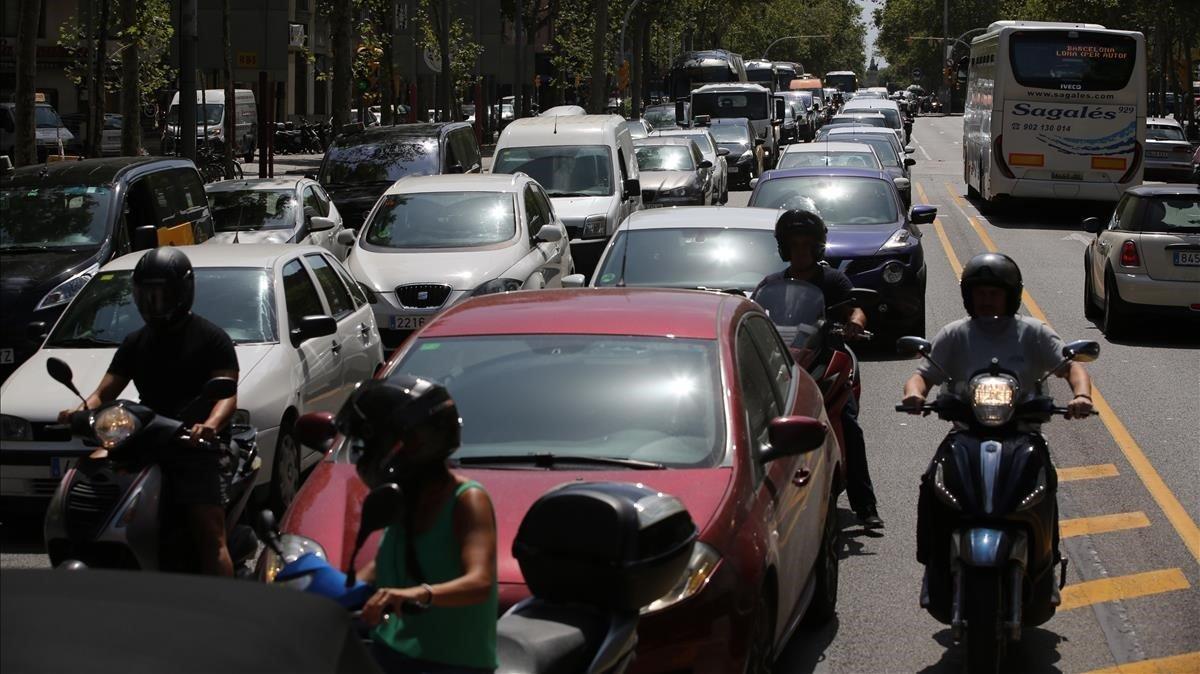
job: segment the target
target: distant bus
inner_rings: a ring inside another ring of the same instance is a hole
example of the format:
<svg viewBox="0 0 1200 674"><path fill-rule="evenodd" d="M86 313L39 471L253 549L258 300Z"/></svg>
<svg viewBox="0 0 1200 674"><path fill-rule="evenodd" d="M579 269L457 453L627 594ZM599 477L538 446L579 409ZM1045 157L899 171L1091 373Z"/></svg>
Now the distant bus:
<svg viewBox="0 0 1200 674"><path fill-rule="evenodd" d="M687 100L692 91L706 84L721 83L748 82L747 73L741 56L725 50L687 51L676 59L664 82L664 87L672 101Z"/></svg>
<svg viewBox="0 0 1200 674"><path fill-rule="evenodd" d="M824 80L826 86L833 87L843 92L854 92L859 88L859 84L857 76L853 71L834 71L826 73Z"/></svg>
<svg viewBox="0 0 1200 674"><path fill-rule="evenodd" d="M1142 182L1145 139L1146 66L1143 34L1111 29L1093 24L1000 21L990 25L987 33L974 39L969 59L968 86L963 128L963 174L970 195L981 197L987 205L999 197L1051 198L1116 201L1125 190Z"/></svg>

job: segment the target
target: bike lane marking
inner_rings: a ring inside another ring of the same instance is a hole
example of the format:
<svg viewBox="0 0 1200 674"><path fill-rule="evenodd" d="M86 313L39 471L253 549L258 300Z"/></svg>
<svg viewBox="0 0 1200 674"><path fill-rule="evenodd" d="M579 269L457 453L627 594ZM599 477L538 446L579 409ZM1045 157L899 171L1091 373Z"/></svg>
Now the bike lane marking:
<svg viewBox="0 0 1200 674"><path fill-rule="evenodd" d="M1079 480L1094 479L1119 476L1119 474L1114 464L1097 464L1092 465L1062 468L1056 468L1059 482L1075 481Z"/></svg>
<svg viewBox="0 0 1200 674"><path fill-rule="evenodd" d="M1193 674L1200 671L1200 652L1194 652L1180 655L1142 661L1091 671L1085 674Z"/></svg>
<svg viewBox="0 0 1200 674"><path fill-rule="evenodd" d="M1200 562L1200 529L1161 477L1138 444L1097 387L1093 384L1093 405L1112 437L1183 542L1186 548L1196 560ZM998 248L976 218L967 213L965 205L950 183L946 181L945 187L958 208L969 221L986 248L991 252L998 252ZM1026 289L1022 297L1027 308L1034 317L1050 326L1050 322Z"/></svg>
<svg viewBox="0 0 1200 674"><path fill-rule="evenodd" d="M1190 588L1190 584L1180 568L1173 568L1080 582L1068 585L1061 590L1062 602L1058 610L1069 610L1097 604Z"/></svg>
<svg viewBox="0 0 1200 674"><path fill-rule="evenodd" d="M1064 538L1148 527L1152 525L1143 511L1132 512L1061 520L1060 525L1060 534Z"/></svg>

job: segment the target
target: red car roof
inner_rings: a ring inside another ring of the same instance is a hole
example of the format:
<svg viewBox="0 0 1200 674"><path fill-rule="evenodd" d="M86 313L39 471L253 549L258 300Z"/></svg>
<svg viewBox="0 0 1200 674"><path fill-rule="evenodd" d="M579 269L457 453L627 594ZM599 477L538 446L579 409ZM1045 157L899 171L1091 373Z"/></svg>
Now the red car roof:
<svg viewBox="0 0 1200 674"><path fill-rule="evenodd" d="M733 295L704 291L638 288L583 288L517 292L486 296L457 304L432 320L420 333L420 337L445 337L475 335L528 334L573 334L667 336L701 339L716 339L723 304L749 301Z"/></svg>

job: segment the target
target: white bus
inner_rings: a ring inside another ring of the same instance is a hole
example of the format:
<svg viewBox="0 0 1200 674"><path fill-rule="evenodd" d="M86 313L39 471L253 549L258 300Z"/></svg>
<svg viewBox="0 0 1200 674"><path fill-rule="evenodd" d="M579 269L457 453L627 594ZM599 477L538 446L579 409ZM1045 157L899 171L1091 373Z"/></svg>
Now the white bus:
<svg viewBox="0 0 1200 674"><path fill-rule="evenodd" d="M1146 66L1143 35L1138 32L1110 30L1096 24L999 21L972 42L963 135L964 178L971 196L981 197L986 205L1001 197L1050 198L1116 201L1125 190L1142 182L1145 139Z"/></svg>

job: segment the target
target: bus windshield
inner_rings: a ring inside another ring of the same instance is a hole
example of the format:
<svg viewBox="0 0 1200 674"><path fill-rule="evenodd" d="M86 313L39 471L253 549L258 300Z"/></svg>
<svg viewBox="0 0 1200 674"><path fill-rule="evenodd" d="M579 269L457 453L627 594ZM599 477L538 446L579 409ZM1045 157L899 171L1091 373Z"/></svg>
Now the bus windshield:
<svg viewBox="0 0 1200 674"><path fill-rule="evenodd" d="M858 83L856 75L852 73L839 74L831 73L827 73L824 79L824 84L844 92L852 92L858 90Z"/></svg>
<svg viewBox="0 0 1200 674"><path fill-rule="evenodd" d="M1137 47L1135 39L1127 35L1072 31L1031 31L1013 33L1010 39L1011 66L1014 77L1021 86L1033 88L1080 90L1087 91L1111 91L1125 88L1130 81L1136 61Z"/></svg>
<svg viewBox="0 0 1200 674"><path fill-rule="evenodd" d="M764 92L716 92L712 93L697 93L692 95L692 115L709 115L715 118L745 118L753 120L767 119L769 115L768 104L768 95Z"/></svg>

